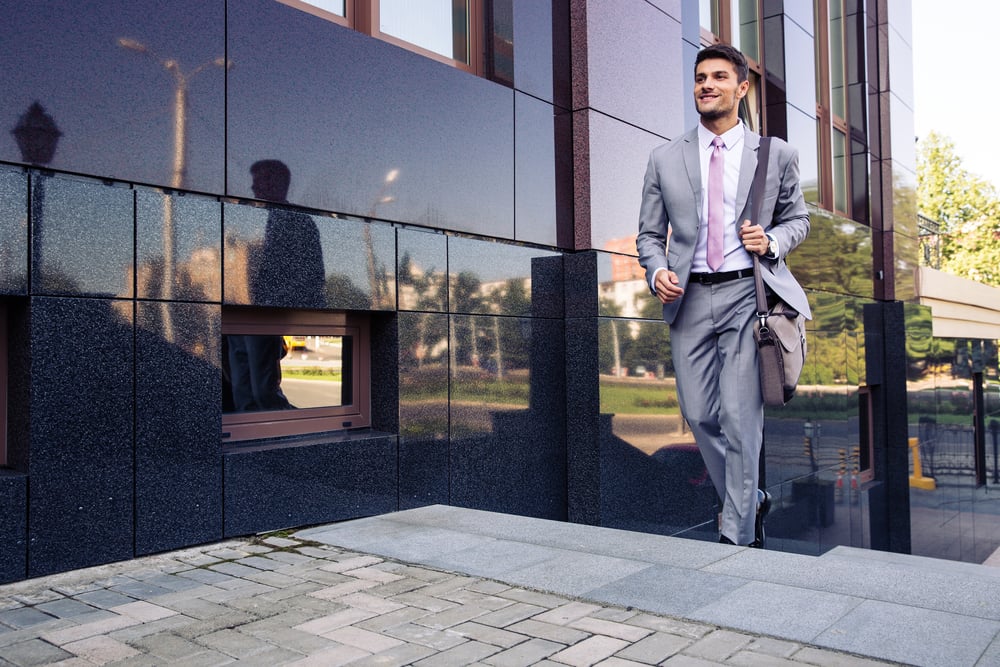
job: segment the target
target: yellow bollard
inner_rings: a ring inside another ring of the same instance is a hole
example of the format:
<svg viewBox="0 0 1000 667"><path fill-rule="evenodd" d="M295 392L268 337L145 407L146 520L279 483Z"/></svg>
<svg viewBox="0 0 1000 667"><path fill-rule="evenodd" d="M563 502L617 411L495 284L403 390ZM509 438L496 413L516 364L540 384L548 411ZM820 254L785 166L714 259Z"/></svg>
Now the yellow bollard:
<svg viewBox="0 0 1000 667"><path fill-rule="evenodd" d="M936 490L936 484L934 478L923 476L920 459L918 438L912 437L908 440L913 457L913 469L914 473L909 477L909 483L911 487L927 490Z"/></svg>

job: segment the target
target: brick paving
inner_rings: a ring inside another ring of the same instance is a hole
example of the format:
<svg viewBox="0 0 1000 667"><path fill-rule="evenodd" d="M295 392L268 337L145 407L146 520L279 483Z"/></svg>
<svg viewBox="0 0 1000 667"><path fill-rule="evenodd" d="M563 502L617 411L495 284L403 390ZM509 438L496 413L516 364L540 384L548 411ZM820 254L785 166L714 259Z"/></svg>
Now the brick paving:
<svg viewBox="0 0 1000 667"><path fill-rule="evenodd" d="M643 665L701 666L708 665L806 665L858 667L889 664L817 647L624 608L601 605L275 535L246 540L238 540L0 586L0 665L86 667L97 665L299 665L418 666L485 665L503 667L528 665L625 667Z"/></svg>

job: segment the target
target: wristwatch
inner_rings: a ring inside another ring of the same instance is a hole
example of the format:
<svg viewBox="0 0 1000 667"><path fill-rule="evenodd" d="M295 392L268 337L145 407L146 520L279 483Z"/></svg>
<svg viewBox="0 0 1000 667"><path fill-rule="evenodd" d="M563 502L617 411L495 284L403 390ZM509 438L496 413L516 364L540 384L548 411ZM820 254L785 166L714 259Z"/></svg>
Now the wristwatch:
<svg viewBox="0 0 1000 667"><path fill-rule="evenodd" d="M771 235L767 234L768 239L769 241L767 251L765 257L769 259L777 259L779 255L779 248L777 240Z"/></svg>

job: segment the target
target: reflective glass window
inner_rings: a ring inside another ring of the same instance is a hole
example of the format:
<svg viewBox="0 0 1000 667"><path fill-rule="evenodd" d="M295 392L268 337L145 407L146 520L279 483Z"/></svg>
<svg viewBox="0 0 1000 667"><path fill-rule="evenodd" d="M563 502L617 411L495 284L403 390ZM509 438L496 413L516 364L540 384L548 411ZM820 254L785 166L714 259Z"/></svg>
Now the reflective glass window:
<svg viewBox="0 0 1000 667"><path fill-rule="evenodd" d="M483 31L482 0L278 0L283 3L347 26L365 34L375 37L481 75L483 67L480 55L480 35Z"/></svg>
<svg viewBox="0 0 1000 667"><path fill-rule="evenodd" d="M368 322L362 316L312 311L268 311L260 309L225 309L223 316L223 441L232 441L365 427L370 425Z"/></svg>
<svg viewBox="0 0 1000 667"><path fill-rule="evenodd" d="M420 47L463 63L469 63L469 49L468 0L379 0L379 32L399 38Z"/></svg>

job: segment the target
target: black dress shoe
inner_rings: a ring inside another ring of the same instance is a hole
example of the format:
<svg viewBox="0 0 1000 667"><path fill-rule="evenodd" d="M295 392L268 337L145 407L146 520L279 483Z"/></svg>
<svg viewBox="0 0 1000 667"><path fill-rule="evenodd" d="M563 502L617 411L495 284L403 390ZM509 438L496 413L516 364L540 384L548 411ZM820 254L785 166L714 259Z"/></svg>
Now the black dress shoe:
<svg viewBox="0 0 1000 667"><path fill-rule="evenodd" d="M747 546L751 548L757 548L761 549L764 547L765 535L763 523L771 507L772 501L772 497L769 492L763 491L764 496L762 501L758 504L755 521L755 540Z"/></svg>
<svg viewBox="0 0 1000 667"><path fill-rule="evenodd" d="M735 543L724 535L720 534L719 543L722 544L735 545Z"/></svg>

